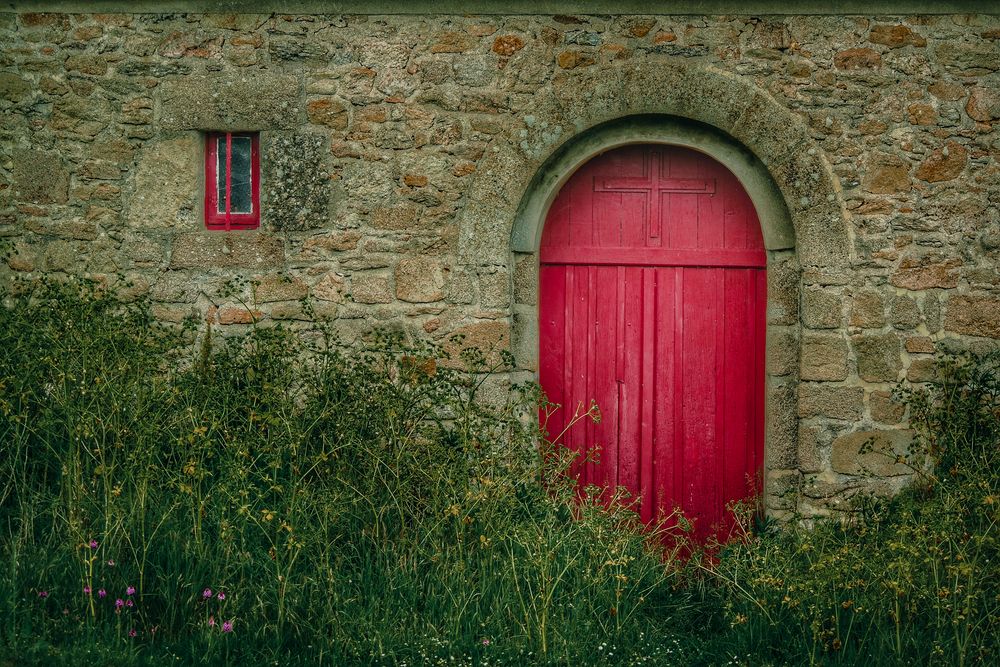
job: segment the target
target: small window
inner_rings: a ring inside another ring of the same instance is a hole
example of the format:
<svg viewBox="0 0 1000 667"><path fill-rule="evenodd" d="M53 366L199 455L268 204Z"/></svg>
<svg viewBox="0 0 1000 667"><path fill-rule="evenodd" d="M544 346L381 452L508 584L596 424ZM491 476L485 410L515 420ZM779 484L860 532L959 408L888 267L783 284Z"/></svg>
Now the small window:
<svg viewBox="0 0 1000 667"><path fill-rule="evenodd" d="M247 133L213 132L207 134L206 163L205 224L209 230L258 229L260 221L259 133Z"/></svg>

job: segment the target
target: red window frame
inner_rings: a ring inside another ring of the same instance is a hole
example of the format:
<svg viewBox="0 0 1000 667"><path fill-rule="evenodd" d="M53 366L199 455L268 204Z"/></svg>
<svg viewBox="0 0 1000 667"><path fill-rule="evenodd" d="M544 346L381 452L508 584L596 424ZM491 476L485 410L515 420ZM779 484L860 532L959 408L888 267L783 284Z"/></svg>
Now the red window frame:
<svg viewBox="0 0 1000 667"><path fill-rule="evenodd" d="M257 229L260 224L260 164L259 133L243 132L209 132L206 137L205 184L205 224L207 229L226 231L241 229ZM238 213L230 211L231 193L231 181L232 141L233 137L247 137L251 139L251 213ZM218 142L221 139L225 140L227 147L226 173L219 175L218 170ZM225 179L227 209L221 213L218 209L218 181L220 177Z"/></svg>

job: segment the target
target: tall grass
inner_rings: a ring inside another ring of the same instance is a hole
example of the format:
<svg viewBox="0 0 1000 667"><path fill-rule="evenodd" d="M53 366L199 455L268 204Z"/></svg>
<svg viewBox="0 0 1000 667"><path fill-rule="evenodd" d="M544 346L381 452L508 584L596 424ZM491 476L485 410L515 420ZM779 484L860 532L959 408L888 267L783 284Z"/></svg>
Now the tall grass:
<svg viewBox="0 0 1000 667"><path fill-rule="evenodd" d="M707 576L713 585L708 594L720 611L715 621L735 653L755 656L754 664L823 664L950 665L997 664L1000 658L1000 415L1000 354L942 356L934 382L897 390L897 397L907 405L916 438L908 461L914 480L906 491L892 500L860 499L853 515L811 527L791 526L772 534L755 534L747 528L746 539L727 545L717 566Z"/></svg>
<svg viewBox="0 0 1000 667"><path fill-rule="evenodd" d="M0 577L1 650L22 661L75 664L87 653L122 661L159 663L174 656L191 663L365 664L577 662L622 647L613 662L663 650L660 642L685 606L656 533L644 532L631 511L583 499L560 472L569 462L563 450L546 445L536 425L537 391L517 387L501 405L482 400L484 360L472 353L461 372L436 364L441 351L383 336L359 351L342 352L320 327L303 336L275 327L256 327L244 336L220 340L206 328L167 329L149 320L145 303L122 303L112 294L47 283L15 298L0 313L0 441L0 516L4 569Z"/></svg>
<svg viewBox="0 0 1000 667"><path fill-rule="evenodd" d="M601 488L581 494L564 474L571 456L538 427L537 410L553 410L531 385L486 393L490 367L474 352L462 364L439 364L443 350L383 335L342 350L321 326L298 332L260 325L224 340L201 322L174 329L151 321L146 304L77 284L36 283L0 297L0 665L43 664L618 665L985 664L998 661L1000 622L998 571L1000 376L996 357L944 359L938 382L900 392L917 434L911 487L896 499L861 501L847 520L766 528L750 510L742 514L743 537L703 556L680 536L641 526L625 497L607 507ZM584 421L595 414L580 407L573 419Z"/></svg>

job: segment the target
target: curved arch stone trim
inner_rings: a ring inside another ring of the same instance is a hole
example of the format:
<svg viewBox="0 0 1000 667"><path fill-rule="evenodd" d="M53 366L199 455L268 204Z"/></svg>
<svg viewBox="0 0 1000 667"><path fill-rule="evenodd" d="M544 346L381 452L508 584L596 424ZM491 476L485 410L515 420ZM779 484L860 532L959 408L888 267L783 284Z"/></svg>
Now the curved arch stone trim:
<svg viewBox="0 0 1000 667"><path fill-rule="evenodd" d="M461 231L459 254L464 263L484 265L508 264L513 227L523 200L538 172L554 155L583 132L608 122L631 116L650 115L690 119L717 128L753 153L766 169L783 198L794 232L796 252L800 265L830 270L847 267L851 245L839 182L821 151L811 138L801 119L747 79L706 66L696 66L667 57L651 56L636 68L627 62L558 73L550 90L540 91L532 107L534 116L546 119L547 129L513 128L493 142L472 184L458 224Z"/></svg>
<svg viewBox="0 0 1000 667"><path fill-rule="evenodd" d="M781 194L756 156L732 139L705 125L677 117L647 116L627 117L592 128L578 136L555 153L537 173L522 201L514 221L510 246L514 252L533 253L538 251L547 211L560 189L576 170L589 160L605 151L629 144L656 143L681 146L705 153L731 170L750 196L761 222L765 245L769 251L795 248L795 230Z"/></svg>

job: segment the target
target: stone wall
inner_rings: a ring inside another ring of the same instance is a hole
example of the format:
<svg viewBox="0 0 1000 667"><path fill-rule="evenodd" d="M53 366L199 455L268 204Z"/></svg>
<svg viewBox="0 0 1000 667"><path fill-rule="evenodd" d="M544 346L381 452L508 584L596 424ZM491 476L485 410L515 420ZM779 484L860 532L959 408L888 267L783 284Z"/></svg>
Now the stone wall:
<svg viewBox="0 0 1000 667"><path fill-rule="evenodd" d="M212 320L222 332L244 329L253 319L294 324L315 316L330 318L347 342L383 326L442 341L459 332L468 344L514 349L521 377L535 370L536 256L510 244L523 202L559 153L592 128L624 118L692 118L753 150L784 200L794 229L795 247L772 247L769 281L768 504L774 515L830 513L860 489L896 490L907 470L861 447L875 434L877 450L906 450L905 414L889 395L898 379L927 380L936 350L992 344L1000 333L1000 16L388 16L20 13L0 13L0 236L13 246L0 277L82 273L151 297L157 318L175 322L191 315ZM206 232L202 216L203 131L230 129L261 131L263 223L259 232ZM243 280L242 294L224 296L233 280Z"/></svg>

